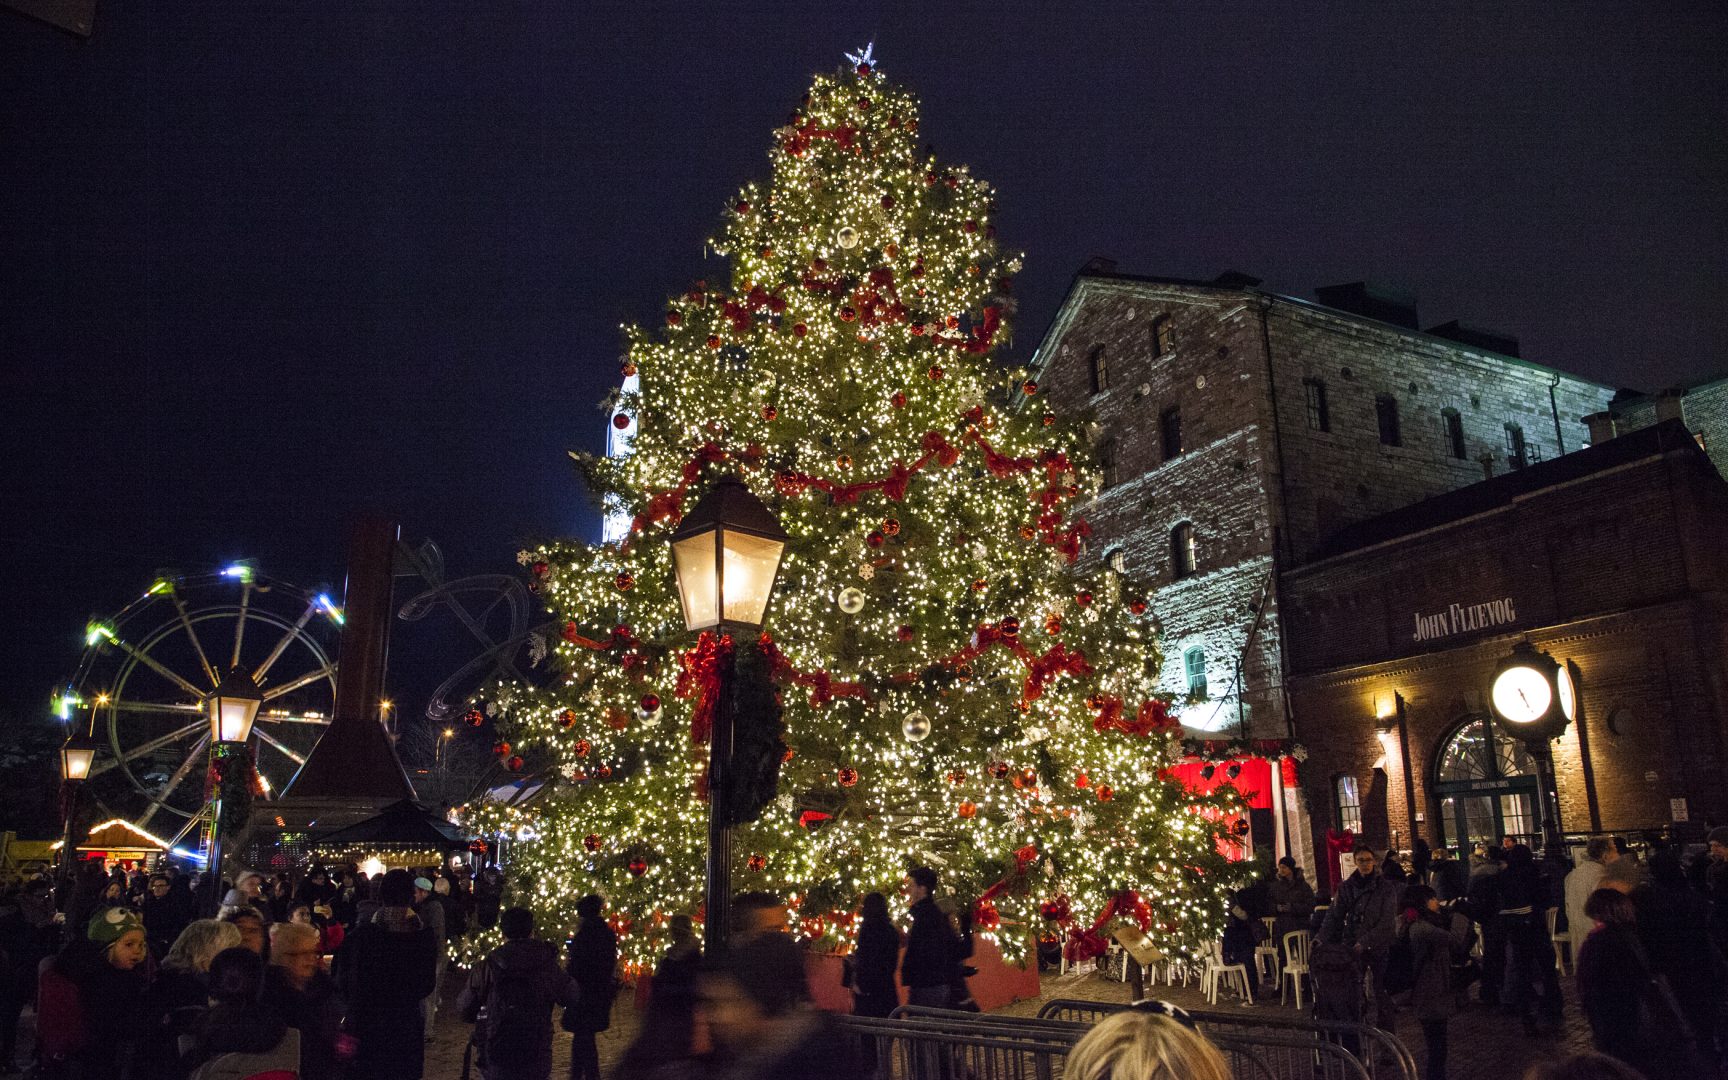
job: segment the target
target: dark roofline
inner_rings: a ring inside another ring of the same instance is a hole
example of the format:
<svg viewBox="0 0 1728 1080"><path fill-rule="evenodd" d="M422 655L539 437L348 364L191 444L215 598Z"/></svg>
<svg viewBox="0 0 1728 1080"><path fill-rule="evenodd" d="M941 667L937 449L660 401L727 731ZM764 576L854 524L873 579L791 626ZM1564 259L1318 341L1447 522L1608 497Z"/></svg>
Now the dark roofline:
<svg viewBox="0 0 1728 1080"><path fill-rule="evenodd" d="M1600 387L1616 389L1610 385L1518 356L1512 356L1423 331L1376 319L1346 310L1334 308L1312 301L1255 287L1204 281L1083 268L1076 274L1032 355L1029 366L1035 368L1043 366L1040 358L1052 332L1060 322L1077 290L1088 280L1113 281L1129 285L1160 285L1263 298L1273 302L1289 304L1349 321L1385 329L1400 335L1443 345L1450 349L1484 354L1514 365Z"/></svg>
<svg viewBox="0 0 1728 1080"><path fill-rule="evenodd" d="M1714 467L1680 420L1669 420L1563 455L1463 487L1340 529L1324 542L1314 556L1289 572L1298 574L1332 560L1502 509L1544 490L1585 479L1617 468L1658 459L1675 453L1690 455L1714 476Z"/></svg>

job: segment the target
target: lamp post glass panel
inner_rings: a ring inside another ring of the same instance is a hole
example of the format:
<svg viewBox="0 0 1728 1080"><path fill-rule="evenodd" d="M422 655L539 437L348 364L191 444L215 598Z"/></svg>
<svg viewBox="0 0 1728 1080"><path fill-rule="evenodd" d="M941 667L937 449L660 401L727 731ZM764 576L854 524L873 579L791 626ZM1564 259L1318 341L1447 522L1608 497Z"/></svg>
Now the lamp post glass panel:
<svg viewBox="0 0 1728 1080"><path fill-rule="evenodd" d="M59 892L64 896L70 883L71 870L76 854L74 835L79 791L83 781L88 778L97 748L93 739L73 734L61 748L62 777L65 788L65 818L58 874Z"/></svg>
<svg viewBox="0 0 1728 1080"><path fill-rule="evenodd" d="M1551 744L1576 716L1577 696L1569 668L1524 641L1499 663L1489 695L1494 712L1504 728L1525 743L1537 766L1543 846L1556 851L1560 842L1557 793L1555 785Z"/></svg>
<svg viewBox="0 0 1728 1080"><path fill-rule="evenodd" d="M687 514L671 538L674 566L685 622L689 631L757 631L763 624L788 536L770 510L735 477L719 480ZM710 737L708 847L706 870L704 944L711 956L724 951L727 934L730 876L729 830L722 815L733 743L735 719L730 701L731 661L720 673L721 686Z"/></svg>
<svg viewBox="0 0 1728 1080"><path fill-rule="evenodd" d="M251 677L243 670L235 668L226 675L206 700L206 713L210 725L211 751L213 759L232 749L243 755L249 752L245 747L263 700L263 695ZM218 789L213 816L212 838L206 872L211 879L211 897L216 905L220 904L222 873L222 816L221 795Z"/></svg>

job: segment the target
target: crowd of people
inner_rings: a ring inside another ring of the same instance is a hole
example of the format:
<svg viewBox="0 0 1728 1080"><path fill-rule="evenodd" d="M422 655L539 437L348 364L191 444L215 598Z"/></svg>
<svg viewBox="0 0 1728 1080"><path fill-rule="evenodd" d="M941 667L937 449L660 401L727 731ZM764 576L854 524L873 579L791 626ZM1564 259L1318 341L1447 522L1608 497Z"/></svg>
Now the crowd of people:
<svg viewBox="0 0 1728 1080"><path fill-rule="evenodd" d="M1270 918L1280 948L1287 931L1309 929L1316 1017L1369 1023L1392 1032L1398 1011L1409 1010L1421 1027L1425 1052L1424 1080L1445 1080L1448 1054L1448 1022L1473 995L1478 1005L1514 1016L1528 1037L1558 1034L1565 1018L1559 951L1576 966L1576 1000L1600 1052L1650 1076L1728 1076L1728 828L1716 828L1690 857L1679 845L1651 836L1646 859L1637 859L1623 839L1593 837L1574 866L1557 851L1542 858L1510 836L1497 846L1477 843L1466 862L1419 841L1408 854L1358 849L1349 855L1354 868L1329 900L1317 896L1290 859L1233 898L1224 959L1253 968L1253 950L1268 935L1260 920Z"/></svg>
<svg viewBox="0 0 1728 1080"><path fill-rule="evenodd" d="M597 894L579 901L577 924L541 937L527 908L504 908L502 874L396 869L370 879L352 866L277 877L245 872L219 889L169 869L149 874L85 863L59 898L48 879L26 880L0 899L0 1073L17 1071L20 1015L34 1003L37 1027L30 1067L47 1080L216 1080L277 1070L309 1080L421 1080L451 937L496 925L504 942L470 969L455 1007L474 1030L470 1048L484 1080L548 1080L558 1028L571 1034L570 1080L601 1080L598 1035L610 1027L619 974L617 939ZM1426 1048L1424 1080L1445 1080L1449 1022L1468 997L1516 1016L1532 1037L1559 1031L1564 1007L1555 944L1565 942L1577 969L1576 995L1601 1055L1583 1063L1545 1062L1532 1078L1722 1076L1728 970L1728 828L1714 830L1698 858L1658 842L1641 861L1613 839L1592 839L1576 866L1537 858L1524 844L1478 845L1466 863L1425 847L1408 858L1359 849L1334 897L1319 897L1290 858L1233 898L1224 958L1246 960L1267 932L1310 931L1317 1016L1393 1027L1400 1009L1417 1019ZM786 902L765 892L734 897L730 940L705 955L688 914L668 920L669 947L651 974L639 1031L610 1076L662 1080L847 1080L878 1075L879 1048L813 1006L812 977L820 966L794 941ZM935 870L918 866L904 880L908 925L896 926L883 893L866 894L844 973L858 1016L886 1017L903 1002L922 1009L973 1010L969 905L942 896ZM1179 1008L1145 1001L1095 1028L1067 1059L1066 1076L1160 1078L1229 1076L1222 1059Z"/></svg>

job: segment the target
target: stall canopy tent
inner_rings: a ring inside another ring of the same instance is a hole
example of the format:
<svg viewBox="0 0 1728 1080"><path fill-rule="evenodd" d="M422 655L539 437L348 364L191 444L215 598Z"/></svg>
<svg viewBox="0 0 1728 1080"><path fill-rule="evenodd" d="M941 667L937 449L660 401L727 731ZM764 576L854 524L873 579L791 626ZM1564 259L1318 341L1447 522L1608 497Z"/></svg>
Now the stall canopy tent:
<svg viewBox="0 0 1728 1080"><path fill-rule="evenodd" d="M404 799L390 805L377 815L316 839L311 846L319 853L437 852L442 853L468 849L469 839L463 832L431 810L411 800Z"/></svg>

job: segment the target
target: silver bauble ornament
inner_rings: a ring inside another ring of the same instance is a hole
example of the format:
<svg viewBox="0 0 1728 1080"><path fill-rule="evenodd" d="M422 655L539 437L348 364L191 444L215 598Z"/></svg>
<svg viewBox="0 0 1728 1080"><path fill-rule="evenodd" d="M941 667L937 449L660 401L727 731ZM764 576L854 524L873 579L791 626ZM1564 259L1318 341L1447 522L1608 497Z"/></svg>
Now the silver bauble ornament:
<svg viewBox="0 0 1728 1080"><path fill-rule="evenodd" d="M921 742L931 734L932 724L928 717L920 711L915 710L906 716L903 722L903 733L906 739L912 742Z"/></svg>
<svg viewBox="0 0 1728 1080"><path fill-rule="evenodd" d="M855 614L862 610L865 604L865 594L857 588L848 586L840 591L837 597L837 603L840 609L847 614Z"/></svg>
<svg viewBox="0 0 1728 1080"><path fill-rule="evenodd" d="M838 230L836 237L837 242L840 247L848 250L856 247L859 241L859 237L856 229L849 225Z"/></svg>

